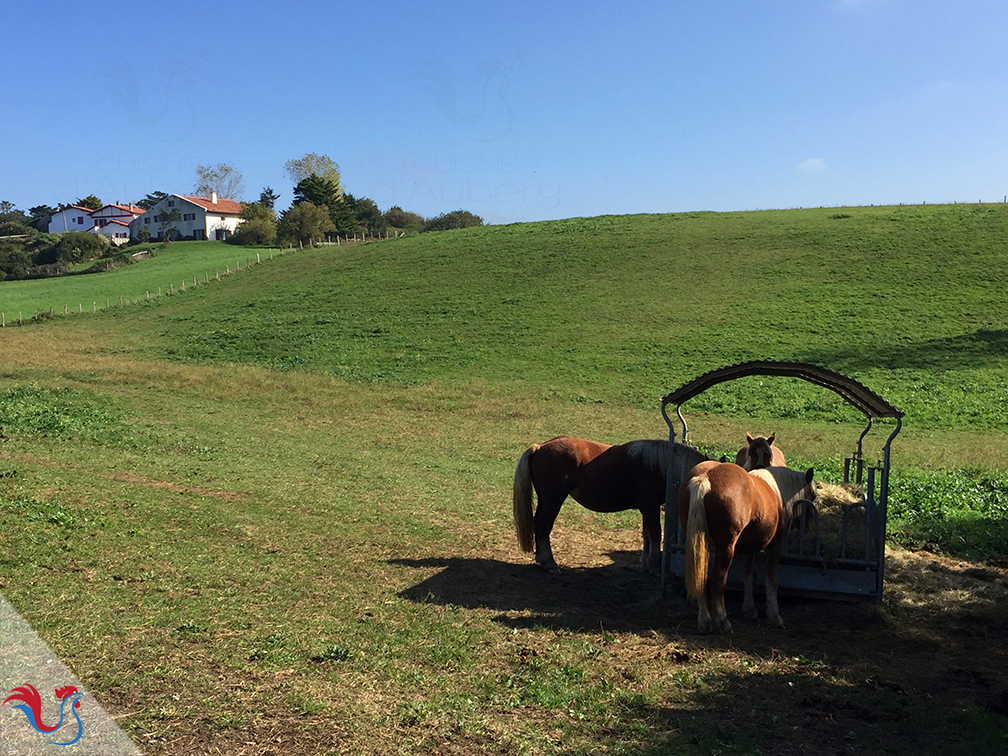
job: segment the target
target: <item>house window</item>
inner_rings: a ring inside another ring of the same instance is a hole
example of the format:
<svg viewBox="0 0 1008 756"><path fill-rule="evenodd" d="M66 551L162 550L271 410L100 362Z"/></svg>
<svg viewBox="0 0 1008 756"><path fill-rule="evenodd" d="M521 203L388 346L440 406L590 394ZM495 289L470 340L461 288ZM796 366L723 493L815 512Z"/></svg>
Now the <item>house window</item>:
<svg viewBox="0 0 1008 756"><path fill-rule="evenodd" d="M144 223L149 225L150 223L150 219L151 218L147 217L145 218L144 219Z"/></svg>
<svg viewBox="0 0 1008 756"><path fill-rule="evenodd" d="M168 202L168 206L170 207L174 207L175 205L174 201L173 200L169 200Z"/></svg>
<svg viewBox="0 0 1008 756"><path fill-rule="evenodd" d="M154 216L154 222L156 223L160 222L160 216Z"/></svg>
<svg viewBox="0 0 1008 756"><path fill-rule="evenodd" d="M84 221L83 220L83 216L78 216L77 221L77 223L82 225Z"/></svg>

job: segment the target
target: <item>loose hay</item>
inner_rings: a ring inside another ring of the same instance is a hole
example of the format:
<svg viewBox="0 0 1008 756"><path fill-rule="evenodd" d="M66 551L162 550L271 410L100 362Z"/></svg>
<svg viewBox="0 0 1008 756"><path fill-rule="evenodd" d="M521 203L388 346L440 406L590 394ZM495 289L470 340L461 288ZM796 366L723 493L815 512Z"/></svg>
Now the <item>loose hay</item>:
<svg viewBox="0 0 1008 756"><path fill-rule="evenodd" d="M847 519L846 550L842 549L844 511L849 505L864 502L864 490L856 484L836 484L816 481L817 495L814 503L819 513L819 526L820 548L818 555L827 560L846 558L865 558L865 510L862 506L852 509ZM788 546L791 553L801 553L805 555L815 555L815 526L813 522L806 523L804 550L799 550L798 536L801 524L797 519L793 524Z"/></svg>

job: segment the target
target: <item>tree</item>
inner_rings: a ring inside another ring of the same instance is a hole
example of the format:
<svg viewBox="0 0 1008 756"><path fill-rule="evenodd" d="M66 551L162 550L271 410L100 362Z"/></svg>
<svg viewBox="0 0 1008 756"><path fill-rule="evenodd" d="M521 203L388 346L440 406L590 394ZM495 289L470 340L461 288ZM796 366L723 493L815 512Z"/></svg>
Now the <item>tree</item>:
<svg viewBox="0 0 1008 756"><path fill-rule="evenodd" d="M77 206L87 208L91 210L97 210L103 207L103 203L96 195L91 194L86 197L77 199L75 203Z"/></svg>
<svg viewBox="0 0 1008 756"><path fill-rule="evenodd" d="M240 217L242 222L227 240L230 243L244 246L259 245L269 245L274 243L277 235L277 227L276 214L274 210L259 203L249 203L243 202Z"/></svg>
<svg viewBox="0 0 1008 756"><path fill-rule="evenodd" d="M326 155L321 155L314 153L307 153L302 158L288 160L285 164L285 173L294 183L298 184L313 174L330 180L334 183L338 195L342 195L341 175L339 165Z"/></svg>
<svg viewBox="0 0 1008 756"><path fill-rule="evenodd" d="M245 222L262 219L268 220L274 223L276 222L276 214L273 209L258 202L240 202L241 206L240 219Z"/></svg>
<svg viewBox="0 0 1008 756"><path fill-rule="evenodd" d="M103 235L81 232L69 232L61 235L55 246L56 256L55 262L69 264L90 260L100 256L107 251L110 245L109 238Z"/></svg>
<svg viewBox="0 0 1008 756"><path fill-rule="evenodd" d="M205 165L197 165L196 169L197 177L197 182L194 188L194 195L200 197L210 197L212 193L216 193L218 198L238 200L245 190L245 182L242 173L228 163L219 163L215 166Z"/></svg>
<svg viewBox="0 0 1008 756"><path fill-rule="evenodd" d="M160 191L155 191L148 194L142 199L133 204L141 208L144 210L149 210L157 204L171 195Z"/></svg>
<svg viewBox="0 0 1008 756"><path fill-rule="evenodd" d="M310 203L314 205L326 208L332 223L334 232L343 235L354 233L358 230L358 224L352 207L340 193L336 184L331 178L321 176L313 173L299 182L294 191L294 204Z"/></svg>
<svg viewBox="0 0 1008 756"><path fill-rule="evenodd" d="M29 209L31 226L37 230L44 232L48 230L48 224L52 216L59 212L58 209L43 204Z"/></svg>
<svg viewBox="0 0 1008 756"><path fill-rule="evenodd" d="M234 232L226 241L232 244L244 246L271 245L275 243L277 235L277 223L265 218L257 218L241 223Z"/></svg>
<svg viewBox="0 0 1008 756"><path fill-rule="evenodd" d="M173 208L169 210L162 210L161 214L155 218L160 224L160 239L164 241L171 241L176 234L175 223L182 221L181 214L178 208Z"/></svg>
<svg viewBox="0 0 1008 756"><path fill-rule="evenodd" d="M28 212L32 221L34 222L40 219L46 218L56 214L59 211L55 208L44 204L30 208Z"/></svg>
<svg viewBox="0 0 1008 756"><path fill-rule="evenodd" d="M281 195L273 192L272 188L268 186L263 189L260 195L259 204L272 210L275 210L275 204Z"/></svg>
<svg viewBox="0 0 1008 756"><path fill-rule="evenodd" d="M294 190L294 204L309 202L313 204L330 208L334 206L340 194L337 184L331 179L313 173L298 182Z"/></svg>
<svg viewBox="0 0 1008 756"><path fill-rule="evenodd" d="M34 233L34 229L26 224L16 221L5 221L0 224L0 237L11 236L19 236L30 235Z"/></svg>
<svg viewBox="0 0 1008 756"><path fill-rule="evenodd" d="M482 226L484 223L482 218L462 209L446 213L430 219L424 224L422 231L435 231Z"/></svg>
<svg viewBox="0 0 1008 756"><path fill-rule="evenodd" d="M30 225L31 219L25 213L17 209L14 204L6 200L0 202L0 223L11 222L26 225Z"/></svg>
<svg viewBox="0 0 1008 756"><path fill-rule="evenodd" d="M336 229L329 215L327 208L316 205L310 202L304 201L293 205L283 213L277 225L277 239L282 244L297 242L310 247L314 241L324 239L327 235L336 233Z"/></svg>
<svg viewBox="0 0 1008 756"><path fill-rule="evenodd" d="M345 195L346 203L352 207L354 215L360 226L368 232L373 234L382 232L387 228L388 224L385 218L374 201L365 197L355 199L350 195Z"/></svg>
<svg viewBox="0 0 1008 756"><path fill-rule="evenodd" d="M412 231L419 232L424 223L424 218L416 213L405 211L400 206L394 206L385 212L385 219L388 226L393 228Z"/></svg>

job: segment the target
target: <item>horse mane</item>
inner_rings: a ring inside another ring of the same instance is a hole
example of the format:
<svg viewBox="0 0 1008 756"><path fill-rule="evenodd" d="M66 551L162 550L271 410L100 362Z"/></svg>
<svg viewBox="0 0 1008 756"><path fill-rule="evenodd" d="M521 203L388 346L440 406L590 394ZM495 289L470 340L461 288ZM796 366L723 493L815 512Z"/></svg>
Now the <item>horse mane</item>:
<svg viewBox="0 0 1008 756"><path fill-rule="evenodd" d="M810 494L814 499L815 493L814 483L810 483L807 479L807 473L784 467L770 467L751 471L749 474L761 478L773 487L780 497L784 506L790 506L808 488Z"/></svg>
<svg viewBox="0 0 1008 756"><path fill-rule="evenodd" d="M625 446L628 457L640 463L650 470L666 476L669 456L669 447L670 441L666 439L647 439L628 442ZM687 456L688 461L691 455L694 460L689 466L691 468L700 462L707 460L706 456L693 447L677 442L672 442L672 456L679 458Z"/></svg>

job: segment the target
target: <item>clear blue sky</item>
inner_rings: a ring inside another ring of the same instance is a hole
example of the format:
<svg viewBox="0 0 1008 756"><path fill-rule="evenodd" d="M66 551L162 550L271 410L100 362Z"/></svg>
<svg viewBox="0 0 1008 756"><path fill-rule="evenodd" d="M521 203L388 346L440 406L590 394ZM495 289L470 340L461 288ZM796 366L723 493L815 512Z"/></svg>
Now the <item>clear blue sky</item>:
<svg viewBox="0 0 1008 756"><path fill-rule="evenodd" d="M463 207L494 223L604 214L903 203L1001 201L1008 192L1008 7L1004 0L826 0L621 3L551 2L198 3L185 1L153 4L12 3L5 6L0 85L0 197L23 209L96 194L105 201L134 201L153 191L191 193L197 164L228 162L243 172L250 200L269 184L287 207L293 194L283 163L310 151L327 154L340 165L346 191L428 216Z"/></svg>

